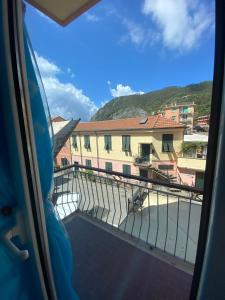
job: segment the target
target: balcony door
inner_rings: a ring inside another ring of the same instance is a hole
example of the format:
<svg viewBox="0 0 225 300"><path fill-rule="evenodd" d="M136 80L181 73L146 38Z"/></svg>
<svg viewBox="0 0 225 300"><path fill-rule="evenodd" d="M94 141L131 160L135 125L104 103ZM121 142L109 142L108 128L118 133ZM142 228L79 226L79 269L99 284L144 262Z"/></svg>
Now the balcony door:
<svg viewBox="0 0 225 300"><path fill-rule="evenodd" d="M141 149L140 153L141 157L145 159L145 161L150 161L151 147L151 145L149 144L141 144L141 148L139 149Z"/></svg>

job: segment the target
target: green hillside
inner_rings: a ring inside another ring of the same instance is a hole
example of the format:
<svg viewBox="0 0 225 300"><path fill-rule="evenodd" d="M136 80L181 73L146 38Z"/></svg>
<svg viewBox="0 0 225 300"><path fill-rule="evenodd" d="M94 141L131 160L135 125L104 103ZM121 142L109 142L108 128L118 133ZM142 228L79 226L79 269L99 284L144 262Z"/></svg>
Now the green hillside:
<svg viewBox="0 0 225 300"><path fill-rule="evenodd" d="M119 97L113 99L98 110L96 114L92 117L91 121L98 120L104 120L126 118L128 117L139 116L146 114L152 114L162 108L167 104L174 102L178 103L184 103L195 102L196 108L195 118L202 115L208 114L210 113L210 109L212 86L212 81L206 81L197 84L193 84L183 87L169 87L159 90L154 91L140 95L137 94L128 96Z"/></svg>

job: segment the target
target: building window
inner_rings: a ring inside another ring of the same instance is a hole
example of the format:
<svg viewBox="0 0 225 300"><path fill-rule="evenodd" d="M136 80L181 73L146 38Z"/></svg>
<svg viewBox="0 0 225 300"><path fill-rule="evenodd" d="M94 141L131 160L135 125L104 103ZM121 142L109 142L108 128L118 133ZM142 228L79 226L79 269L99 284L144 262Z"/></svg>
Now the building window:
<svg viewBox="0 0 225 300"><path fill-rule="evenodd" d="M79 148L77 146L77 137L78 136L74 135L72 137L72 144L75 149Z"/></svg>
<svg viewBox="0 0 225 300"><path fill-rule="evenodd" d="M69 165L69 162L67 158L61 158L61 164L62 166L66 166Z"/></svg>
<svg viewBox="0 0 225 300"><path fill-rule="evenodd" d="M174 169L174 165L158 165L158 169L161 170L173 170Z"/></svg>
<svg viewBox="0 0 225 300"><path fill-rule="evenodd" d="M131 151L130 142L130 135L123 135L122 138L122 150L125 151Z"/></svg>
<svg viewBox="0 0 225 300"><path fill-rule="evenodd" d="M173 134L163 134L162 137L162 152L172 152L173 150Z"/></svg>
<svg viewBox="0 0 225 300"><path fill-rule="evenodd" d="M112 163L110 162L105 162L105 170L108 171L112 171Z"/></svg>
<svg viewBox="0 0 225 300"><path fill-rule="evenodd" d="M88 135L84 135L84 148L86 149L90 149L90 136Z"/></svg>
<svg viewBox="0 0 225 300"><path fill-rule="evenodd" d="M112 146L111 135L106 135L104 136L105 146L105 150L112 150Z"/></svg>
<svg viewBox="0 0 225 300"><path fill-rule="evenodd" d="M92 167L91 160L87 159L85 161L86 166L88 167Z"/></svg>
<svg viewBox="0 0 225 300"><path fill-rule="evenodd" d="M184 113L188 113L189 109L188 107L182 107L181 112Z"/></svg>
<svg viewBox="0 0 225 300"><path fill-rule="evenodd" d="M123 164L123 174L127 175L131 175L131 169L130 165Z"/></svg>
<svg viewBox="0 0 225 300"><path fill-rule="evenodd" d="M176 120L176 116L172 116L171 118L172 120Z"/></svg>

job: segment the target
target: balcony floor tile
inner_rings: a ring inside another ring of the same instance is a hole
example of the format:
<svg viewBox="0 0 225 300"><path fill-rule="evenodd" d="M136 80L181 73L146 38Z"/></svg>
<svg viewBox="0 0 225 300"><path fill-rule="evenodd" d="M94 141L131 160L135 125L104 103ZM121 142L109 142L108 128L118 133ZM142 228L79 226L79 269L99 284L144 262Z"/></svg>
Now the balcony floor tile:
<svg viewBox="0 0 225 300"><path fill-rule="evenodd" d="M74 276L73 280L74 286L81 299L90 300L130 299L145 299L149 300L160 299L166 300L179 299L188 299L191 285L192 277L191 275L152 255L136 247L124 240L114 234L110 234L109 232L79 216L75 216L67 220L65 224L70 237L74 256Z"/></svg>

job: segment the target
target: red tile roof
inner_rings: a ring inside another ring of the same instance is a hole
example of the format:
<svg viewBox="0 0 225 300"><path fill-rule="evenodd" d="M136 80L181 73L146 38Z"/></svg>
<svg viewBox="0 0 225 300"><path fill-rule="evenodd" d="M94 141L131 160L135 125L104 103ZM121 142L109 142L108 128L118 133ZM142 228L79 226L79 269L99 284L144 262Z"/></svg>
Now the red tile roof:
<svg viewBox="0 0 225 300"><path fill-rule="evenodd" d="M56 117L52 117L51 121L53 122L57 122L66 121L65 119L60 116L54 116Z"/></svg>
<svg viewBox="0 0 225 300"><path fill-rule="evenodd" d="M83 131L81 132L90 131L103 131L120 130L124 130L147 129L152 129L175 128L185 128L185 126L170 119L157 115L155 116L149 116L148 115L147 120L144 124L140 124L140 121L145 118L139 117L123 119L109 120L102 121L84 122L80 122L73 131Z"/></svg>

